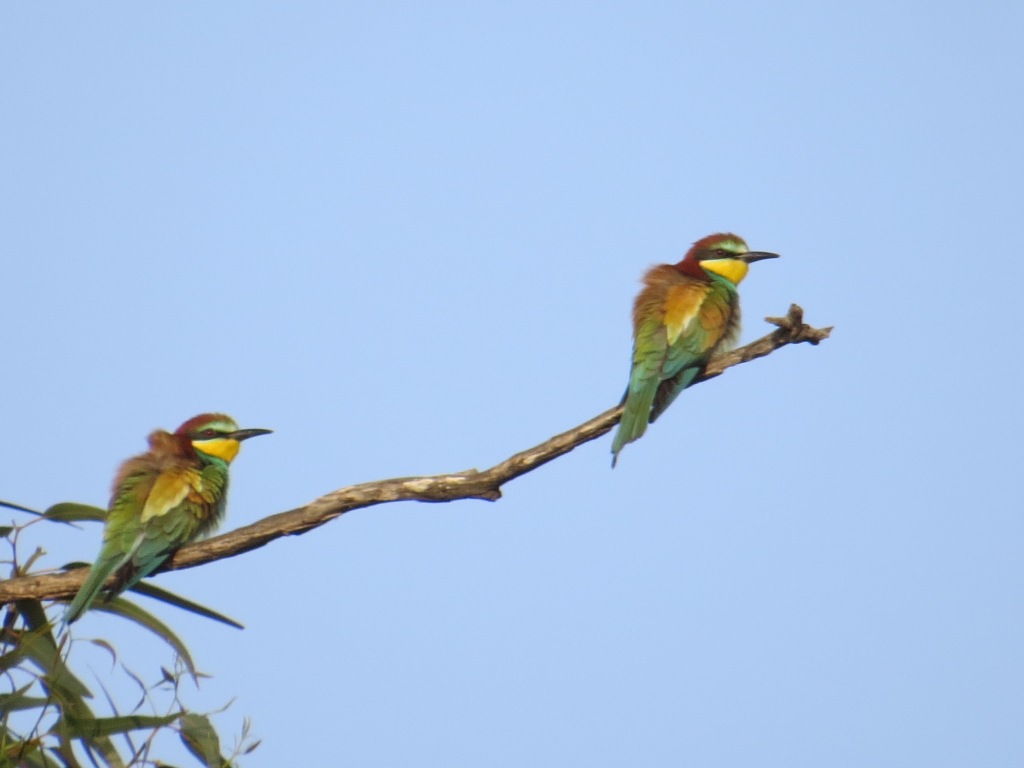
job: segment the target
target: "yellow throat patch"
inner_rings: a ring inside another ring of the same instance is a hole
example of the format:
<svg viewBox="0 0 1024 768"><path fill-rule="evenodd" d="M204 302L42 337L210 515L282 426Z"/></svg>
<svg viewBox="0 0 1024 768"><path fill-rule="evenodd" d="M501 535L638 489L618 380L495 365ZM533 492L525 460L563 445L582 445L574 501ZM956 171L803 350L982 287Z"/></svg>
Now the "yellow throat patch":
<svg viewBox="0 0 1024 768"><path fill-rule="evenodd" d="M198 439L192 440L193 447L198 451L218 458L230 464L238 454L240 447L240 441L229 438L214 438L212 439Z"/></svg>
<svg viewBox="0 0 1024 768"><path fill-rule="evenodd" d="M742 281L749 271L749 267L748 263L736 258L727 257L725 258L704 260L700 262L700 266L704 269L719 275L724 278L737 285Z"/></svg>

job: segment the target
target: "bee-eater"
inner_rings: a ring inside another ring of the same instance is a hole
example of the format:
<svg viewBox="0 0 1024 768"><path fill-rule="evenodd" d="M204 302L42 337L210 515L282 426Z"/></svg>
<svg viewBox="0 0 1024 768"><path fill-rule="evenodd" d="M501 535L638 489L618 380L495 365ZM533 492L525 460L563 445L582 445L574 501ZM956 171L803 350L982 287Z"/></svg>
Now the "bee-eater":
<svg viewBox="0 0 1024 768"><path fill-rule="evenodd" d="M240 429L230 417L220 414L202 414L186 421L173 433L157 430L148 435L149 450L125 461L116 474L104 530L102 547L87 579L68 608L63 621L68 624L79 618L90 606L111 575L117 576L109 590L111 597L131 587L155 570L179 547L213 531L223 517L226 505L229 465L239 452L241 441L271 432L266 429Z"/></svg>
<svg viewBox="0 0 1024 768"><path fill-rule="evenodd" d="M612 445L613 467L622 448L643 435L646 429L703 370L712 356L733 346L740 333L740 316L737 286L747 274L750 262L779 257L773 253L750 251L743 239L735 235L723 233L708 236L696 242L679 263L653 266L643 277L644 286L635 301L633 310L634 342L631 376L623 401L625 407Z"/></svg>

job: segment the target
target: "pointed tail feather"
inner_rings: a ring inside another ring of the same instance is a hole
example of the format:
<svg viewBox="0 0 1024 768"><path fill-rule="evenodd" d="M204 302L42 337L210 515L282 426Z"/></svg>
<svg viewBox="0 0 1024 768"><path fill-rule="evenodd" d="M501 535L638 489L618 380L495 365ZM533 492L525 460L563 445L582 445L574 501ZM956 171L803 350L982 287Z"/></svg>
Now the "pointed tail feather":
<svg viewBox="0 0 1024 768"><path fill-rule="evenodd" d="M625 445L636 440L643 435L646 430L652 405L657 389L658 384L654 383L634 392L627 392L624 411L612 443L612 450L613 456L612 467L615 467L619 453Z"/></svg>
<svg viewBox="0 0 1024 768"><path fill-rule="evenodd" d="M91 567L88 577L65 612L63 623L68 625L80 618L82 614L89 609L109 577L125 564L130 557L130 553L126 553L107 558L101 558Z"/></svg>

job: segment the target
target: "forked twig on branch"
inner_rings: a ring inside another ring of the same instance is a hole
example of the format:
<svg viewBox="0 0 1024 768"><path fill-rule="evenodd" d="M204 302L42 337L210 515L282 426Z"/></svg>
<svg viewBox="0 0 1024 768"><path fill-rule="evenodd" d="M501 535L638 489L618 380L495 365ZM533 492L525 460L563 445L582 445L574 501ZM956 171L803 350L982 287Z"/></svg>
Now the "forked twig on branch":
<svg viewBox="0 0 1024 768"><path fill-rule="evenodd" d="M452 474L399 478L358 484L330 492L302 507L270 516L254 523L206 540L184 546L173 555L162 570L184 569L240 554L263 546L280 537L306 533L352 510L395 501L449 502L464 499L499 500L504 484L610 431L619 420L623 408L619 405L578 426L514 455L484 471L472 469ZM786 345L805 342L815 345L829 337L832 327L817 329L803 323L803 310L793 303L785 317L765 319L778 328L754 342L713 359L696 383L719 376L728 368L765 356ZM69 598L75 594L86 577L86 568L66 572L18 578L0 582L0 604L22 599L48 599Z"/></svg>

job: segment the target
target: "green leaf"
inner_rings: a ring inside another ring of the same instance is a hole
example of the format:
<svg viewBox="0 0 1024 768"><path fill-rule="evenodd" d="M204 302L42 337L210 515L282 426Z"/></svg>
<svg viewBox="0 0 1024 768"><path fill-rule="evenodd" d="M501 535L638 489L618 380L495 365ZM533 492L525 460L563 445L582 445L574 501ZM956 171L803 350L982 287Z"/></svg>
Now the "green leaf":
<svg viewBox="0 0 1024 768"><path fill-rule="evenodd" d="M54 696L59 699L63 706L72 710L85 707L84 699L92 697L91 691L67 668L60 654L47 617L39 600L24 599L16 602L15 606L30 631L22 635L19 647L0 659L0 669L7 668L15 663L20 663L20 657L30 660L43 672L45 684L49 687Z"/></svg>
<svg viewBox="0 0 1024 768"><path fill-rule="evenodd" d="M49 699L45 697L35 697L26 695L29 690L36 684L34 680L21 688L9 694L0 694L0 711L7 713L22 710L40 708L49 703Z"/></svg>
<svg viewBox="0 0 1024 768"><path fill-rule="evenodd" d="M16 608L30 630L46 636L52 646L56 648L56 641L51 631L50 622L40 601L32 599L24 599L16 602Z"/></svg>
<svg viewBox="0 0 1024 768"><path fill-rule="evenodd" d="M99 638L95 638L88 641L92 644L102 648L110 654L112 659L112 666L116 665L118 657L116 650L112 644L105 640Z"/></svg>
<svg viewBox="0 0 1024 768"><path fill-rule="evenodd" d="M54 695L67 706L84 705L83 698L92 698L88 688L71 673L61 657L49 623L40 601L27 599L15 602L16 608L30 631L23 634L19 646L12 653L0 658L0 668L6 668L12 665L12 656L15 663L19 663L18 655L33 662L43 672L46 684L50 686Z"/></svg>
<svg viewBox="0 0 1024 768"><path fill-rule="evenodd" d="M180 723L180 737L186 748L208 768L223 768L229 762L221 756L219 738L212 724L207 716L193 713L183 714Z"/></svg>
<svg viewBox="0 0 1024 768"><path fill-rule="evenodd" d="M153 615L140 607L136 604L121 597L117 597L111 600L96 603L91 610L103 611L115 614L134 622L148 629L162 639L175 650L186 666L191 675L195 678L197 674L193 661L187 647L168 626Z"/></svg>
<svg viewBox="0 0 1024 768"><path fill-rule="evenodd" d="M61 759L64 765L73 766L79 765L66 741L68 723L89 723L97 720L84 700L93 695L65 664L51 630L50 624L40 602L36 600L21 600L14 603L25 624L32 630L22 635L18 651L42 669L44 673L41 682L45 691L55 699L61 715L54 725L54 729L61 739L59 746L51 749L52 753ZM123 766L123 762L109 738L101 734L93 737L83 736L83 743L93 761L93 752L99 753L110 767ZM42 763L50 766L49 760Z"/></svg>
<svg viewBox="0 0 1024 768"><path fill-rule="evenodd" d="M54 764L47 759L45 753L41 752L42 740L37 738L25 741L16 741L12 743L4 743L0 753L0 766L16 766L30 768L51 768Z"/></svg>
<svg viewBox="0 0 1024 768"><path fill-rule="evenodd" d="M175 713L168 715L159 716L147 715L127 715L97 718L79 718L65 715L65 734L73 738L92 739L108 737L134 730L158 728L168 725L176 721L182 713Z"/></svg>
<svg viewBox="0 0 1024 768"><path fill-rule="evenodd" d="M14 527L10 526L0 526L0 538L7 538L14 529Z"/></svg>
<svg viewBox="0 0 1024 768"><path fill-rule="evenodd" d="M145 595L204 617L212 619L239 629L244 629L244 625L207 607L203 606L183 597L151 584L139 582L130 591Z"/></svg>
<svg viewBox="0 0 1024 768"><path fill-rule="evenodd" d="M52 521L68 523L88 521L105 522L107 515L107 510L94 506L72 502L64 502L50 506L41 516Z"/></svg>
<svg viewBox="0 0 1024 768"><path fill-rule="evenodd" d="M92 698L91 692L67 667L56 650L52 648L45 638L41 638L36 632L23 634L20 650L26 658L32 661L43 672L45 684L49 687L53 694L65 707L84 706L83 699Z"/></svg>
<svg viewBox="0 0 1024 768"><path fill-rule="evenodd" d="M16 646L12 650L5 654L0 655L0 674L19 665L26 656L21 646Z"/></svg>

